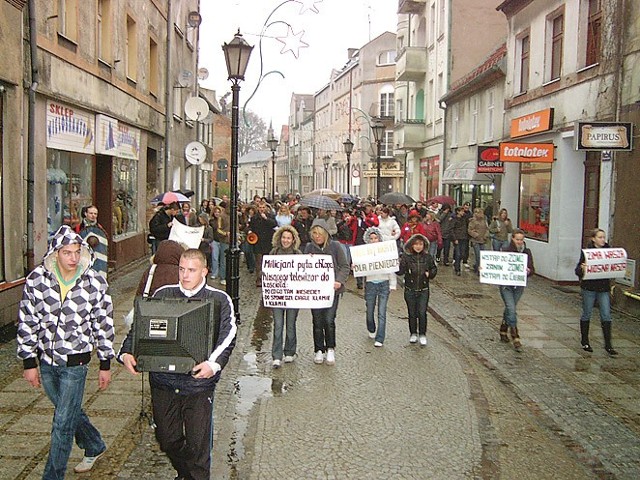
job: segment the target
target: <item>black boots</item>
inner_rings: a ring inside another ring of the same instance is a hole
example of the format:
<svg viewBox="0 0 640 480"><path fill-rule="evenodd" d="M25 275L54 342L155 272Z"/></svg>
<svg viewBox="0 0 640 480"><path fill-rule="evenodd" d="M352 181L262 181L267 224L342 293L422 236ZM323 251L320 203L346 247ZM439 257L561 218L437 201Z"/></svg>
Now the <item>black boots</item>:
<svg viewBox="0 0 640 480"><path fill-rule="evenodd" d="M508 330L508 326L505 322L500 325L500 331L499 329L500 335L500 341L504 343L509 343L509 338L507 334Z"/></svg>
<svg viewBox="0 0 640 480"><path fill-rule="evenodd" d="M590 321L581 321L580 324L581 340L582 350L589 352L593 352L593 348L589 345L589 327Z"/></svg>
<svg viewBox="0 0 640 480"><path fill-rule="evenodd" d="M605 345L605 349L609 355L614 356L619 354L612 346L611 339L611 334L612 322L603 322L601 323L604 339Z"/></svg>

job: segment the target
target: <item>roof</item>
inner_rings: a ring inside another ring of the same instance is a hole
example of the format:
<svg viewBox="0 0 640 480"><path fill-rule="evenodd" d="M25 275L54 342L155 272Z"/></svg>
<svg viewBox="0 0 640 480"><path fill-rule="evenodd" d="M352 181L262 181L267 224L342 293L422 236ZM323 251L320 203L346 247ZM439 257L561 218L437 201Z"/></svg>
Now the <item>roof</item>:
<svg viewBox="0 0 640 480"><path fill-rule="evenodd" d="M271 160L272 154L271 150L251 150L246 154L239 158L238 163L241 164L255 163L264 162Z"/></svg>

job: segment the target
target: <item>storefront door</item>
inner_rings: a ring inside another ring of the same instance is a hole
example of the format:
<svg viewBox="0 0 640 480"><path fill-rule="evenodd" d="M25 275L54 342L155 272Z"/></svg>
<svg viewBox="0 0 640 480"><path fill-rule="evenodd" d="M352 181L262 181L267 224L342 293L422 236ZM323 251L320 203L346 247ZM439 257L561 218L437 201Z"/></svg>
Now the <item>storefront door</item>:
<svg viewBox="0 0 640 480"><path fill-rule="evenodd" d="M583 245L585 245L591 235L590 231L598 227L599 205L600 166L600 152L587 152L585 163L584 188L583 228Z"/></svg>

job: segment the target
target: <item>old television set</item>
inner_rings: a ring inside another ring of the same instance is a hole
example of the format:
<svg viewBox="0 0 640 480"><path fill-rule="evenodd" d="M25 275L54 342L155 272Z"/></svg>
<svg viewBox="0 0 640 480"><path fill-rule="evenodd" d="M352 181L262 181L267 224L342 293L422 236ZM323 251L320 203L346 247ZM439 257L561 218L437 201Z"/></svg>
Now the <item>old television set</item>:
<svg viewBox="0 0 640 480"><path fill-rule="evenodd" d="M136 370L144 372L181 373L186 374L191 373L194 366L206 360L212 351L217 339L220 319L220 304L212 299L168 298L152 298L138 297L134 303L133 340L133 353L137 361Z"/></svg>

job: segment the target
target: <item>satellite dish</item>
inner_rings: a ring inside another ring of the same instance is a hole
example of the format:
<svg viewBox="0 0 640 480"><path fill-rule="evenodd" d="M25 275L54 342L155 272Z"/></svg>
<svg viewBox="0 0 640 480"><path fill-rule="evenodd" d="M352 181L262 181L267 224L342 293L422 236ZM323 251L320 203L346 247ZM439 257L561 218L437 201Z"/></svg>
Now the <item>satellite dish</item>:
<svg viewBox="0 0 640 480"><path fill-rule="evenodd" d="M208 78L209 74L209 73L208 69L202 67L198 69L198 79L201 80L205 80Z"/></svg>
<svg viewBox="0 0 640 480"><path fill-rule="evenodd" d="M178 78L178 82L181 87L186 88L190 88L193 84L193 74L191 71L187 70L182 70Z"/></svg>
<svg viewBox="0 0 640 480"><path fill-rule="evenodd" d="M212 124L214 120L214 115L213 111L209 111L209 114L200 122L207 125L208 125Z"/></svg>
<svg viewBox="0 0 640 480"><path fill-rule="evenodd" d="M193 165L201 165L206 159L206 149L204 145L200 142L196 141L191 141L185 148L185 157L187 161Z"/></svg>
<svg viewBox="0 0 640 480"><path fill-rule="evenodd" d="M189 119L197 121L201 121L205 119L209 113L209 109L208 104L203 98L194 96L188 99L185 104L185 113Z"/></svg>

